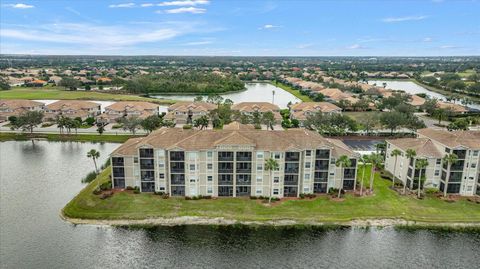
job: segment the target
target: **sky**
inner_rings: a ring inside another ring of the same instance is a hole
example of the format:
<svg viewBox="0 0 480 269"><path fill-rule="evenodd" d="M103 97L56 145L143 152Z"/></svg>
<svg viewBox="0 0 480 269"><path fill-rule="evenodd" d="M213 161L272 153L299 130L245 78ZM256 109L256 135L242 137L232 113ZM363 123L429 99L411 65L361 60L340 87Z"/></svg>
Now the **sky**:
<svg viewBox="0 0 480 269"><path fill-rule="evenodd" d="M377 1L359 0L355 1L339 0L335 1L315 0L306 1L206 0L188 0L142 1L62 0L20 1L0 0L0 54L104 55L196 55L219 56L460 56L480 55L480 0L431 0Z"/></svg>

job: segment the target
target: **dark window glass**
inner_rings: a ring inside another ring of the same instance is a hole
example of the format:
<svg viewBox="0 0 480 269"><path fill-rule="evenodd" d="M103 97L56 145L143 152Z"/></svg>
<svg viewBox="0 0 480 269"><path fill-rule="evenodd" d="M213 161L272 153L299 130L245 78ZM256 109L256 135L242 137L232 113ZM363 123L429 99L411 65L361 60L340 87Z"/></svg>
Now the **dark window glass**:
<svg viewBox="0 0 480 269"><path fill-rule="evenodd" d="M140 149L139 151L141 159L142 158L153 158L154 153L153 155L154 150L152 149Z"/></svg>
<svg viewBox="0 0 480 269"><path fill-rule="evenodd" d="M233 161L234 157L233 159L234 153L232 152L218 152L218 161Z"/></svg>
<svg viewBox="0 0 480 269"><path fill-rule="evenodd" d="M171 184L174 185L181 185L185 184L185 178L184 174L172 174L171 177Z"/></svg>
<svg viewBox="0 0 480 269"><path fill-rule="evenodd" d="M298 152L286 152L285 159L285 161L299 161L300 155L300 153Z"/></svg>
<svg viewBox="0 0 480 269"><path fill-rule="evenodd" d="M154 169L154 160L152 159L140 159L140 168L143 169Z"/></svg>
<svg viewBox="0 0 480 269"><path fill-rule="evenodd" d="M116 178L123 178L125 177L124 168L122 167L114 167L112 168L113 172L113 177Z"/></svg>
<svg viewBox="0 0 480 269"><path fill-rule="evenodd" d="M298 193L297 189L299 188L290 186L285 186L284 189L284 196L287 197L297 197L297 191Z"/></svg>
<svg viewBox="0 0 480 269"><path fill-rule="evenodd" d="M298 175L285 175L284 178L284 185L297 185L298 183Z"/></svg>
<svg viewBox="0 0 480 269"><path fill-rule="evenodd" d="M316 160L315 163L315 170L328 170L329 166L329 164L328 160Z"/></svg>
<svg viewBox="0 0 480 269"><path fill-rule="evenodd" d="M251 161L252 157L252 152L238 152L236 153L237 157L236 155L237 158L237 161Z"/></svg>
<svg viewBox="0 0 480 269"><path fill-rule="evenodd" d="M122 157L112 157L112 165L115 166L124 166L124 158Z"/></svg>
<svg viewBox="0 0 480 269"><path fill-rule="evenodd" d="M316 158L319 159L329 159L330 155L330 150L316 150Z"/></svg>
<svg viewBox="0 0 480 269"><path fill-rule="evenodd" d="M155 190L155 183L153 182L142 182L141 185L141 191L144 192L154 192Z"/></svg>
<svg viewBox="0 0 480 269"><path fill-rule="evenodd" d="M148 171L141 171L141 180L144 181L154 181L154 171L152 170Z"/></svg>
<svg viewBox="0 0 480 269"><path fill-rule="evenodd" d="M237 186L236 189L236 196L250 196L251 192L251 187L247 186Z"/></svg>
<svg viewBox="0 0 480 269"><path fill-rule="evenodd" d="M171 189L171 195L174 196L184 196L185 194L185 187L183 186L172 186Z"/></svg>
<svg viewBox="0 0 480 269"><path fill-rule="evenodd" d="M218 184L221 185L233 185L233 175L229 174L220 174L218 180L219 181Z"/></svg>
<svg viewBox="0 0 480 269"><path fill-rule="evenodd" d="M224 163L220 162L219 164L218 162L218 172L221 173L233 173L233 163L229 162L230 163Z"/></svg>
<svg viewBox="0 0 480 269"><path fill-rule="evenodd" d="M185 157L185 155L183 151L172 151L174 152L170 152L170 160L173 161L184 161Z"/></svg>
<svg viewBox="0 0 480 269"><path fill-rule="evenodd" d="M185 169L185 165L184 162L171 162L170 165L170 171L173 173L184 173Z"/></svg>
<svg viewBox="0 0 480 269"><path fill-rule="evenodd" d="M284 172L287 174L298 174L299 170L299 163L285 163L285 167ZM328 164L328 161L327 162Z"/></svg>

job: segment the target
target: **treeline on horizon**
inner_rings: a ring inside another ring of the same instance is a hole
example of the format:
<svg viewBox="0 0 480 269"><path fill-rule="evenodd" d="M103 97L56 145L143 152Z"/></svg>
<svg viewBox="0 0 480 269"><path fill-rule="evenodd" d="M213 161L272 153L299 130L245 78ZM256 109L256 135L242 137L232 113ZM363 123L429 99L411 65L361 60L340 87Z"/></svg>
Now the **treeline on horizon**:
<svg viewBox="0 0 480 269"><path fill-rule="evenodd" d="M154 93L184 93L207 94L214 94L235 91L239 91L245 89L245 83L233 76L223 76L209 73L193 72L173 72L175 73L163 74L142 75L124 82L123 89L124 90L130 93L148 95Z"/></svg>

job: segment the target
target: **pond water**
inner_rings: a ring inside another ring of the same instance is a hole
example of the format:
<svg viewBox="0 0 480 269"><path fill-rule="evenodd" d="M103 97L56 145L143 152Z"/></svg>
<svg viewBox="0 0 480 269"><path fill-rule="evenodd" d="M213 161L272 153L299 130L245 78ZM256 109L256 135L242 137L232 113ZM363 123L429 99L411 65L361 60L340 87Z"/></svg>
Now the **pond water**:
<svg viewBox="0 0 480 269"><path fill-rule="evenodd" d="M402 90L409 94L413 94L424 93L433 98L436 98L440 100L446 101L445 95L431 91L411 81L394 81L376 80L367 81L370 85L376 84L376 86L382 87L385 82L387 87L385 88L395 90ZM480 104L476 103L469 105L467 106L476 109L480 109Z"/></svg>
<svg viewBox="0 0 480 269"><path fill-rule="evenodd" d="M302 101L296 97L292 94L278 87L272 85L268 83L246 83L246 90L239 92L220 95L226 99L231 99L234 103L245 102L268 102L272 103L273 98L273 103L277 105L281 108L287 108L288 102L296 103ZM156 95L155 98L165 99L169 99L185 101L193 101L196 95ZM276 95L271 94L274 90Z"/></svg>
<svg viewBox="0 0 480 269"><path fill-rule="evenodd" d="M324 230L274 229L259 228L252 229L225 227L221 228L201 227L167 227L138 230L80 225L76 226L62 221L59 216L60 209L84 187L80 179L89 171L93 170L93 162L84 155L93 147L101 152L101 164L118 144L107 143L101 144L66 142L29 141L19 142L0 142L0 268L230 268L289 268L294 267L327 268L478 268L478 256L480 249L480 234L470 233L445 233L426 231L406 231L389 228L379 229L346 229Z"/></svg>

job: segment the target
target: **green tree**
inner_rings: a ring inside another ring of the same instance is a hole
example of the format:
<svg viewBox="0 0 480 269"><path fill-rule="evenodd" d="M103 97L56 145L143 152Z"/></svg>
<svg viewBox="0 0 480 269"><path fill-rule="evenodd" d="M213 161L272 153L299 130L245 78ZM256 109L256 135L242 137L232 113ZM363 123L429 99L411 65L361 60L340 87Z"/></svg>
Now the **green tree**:
<svg viewBox="0 0 480 269"><path fill-rule="evenodd" d="M98 175L98 170L96 161L100 156L100 152L96 151L98 150L92 149L91 150L87 152L87 157L92 159L94 163L95 169L95 171Z"/></svg>
<svg viewBox="0 0 480 269"><path fill-rule="evenodd" d="M162 123L162 118L157 115L151 115L147 117L140 122L141 127L149 133L161 127L163 122Z"/></svg>
<svg viewBox="0 0 480 269"><path fill-rule="evenodd" d="M7 90L11 89L11 87L8 82L5 78L0 76L0 90Z"/></svg>
<svg viewBox="0 0 480 269"><path fill-rule="evenodd" d="M273 193L273 185L274 181L273 176L273 171L278 170L279 168L279 164L276 159L270 158L265 161L265 170L268 171L269 171L270 177L270 189L269 198L269 202L270 204Z"/></svg>
<svg viewBox="0 0 480 269"><path fill-rule="evenodd" d="M409 162L413 162L413 163L415 162L415 158L417 154L415 150L413 149L407 149L406 152L406 156L409 160ZM407 183L406 180L404 184L403 192L404 196L406 193L406 189Z"/></svg>
<svg viewBox="0 0 480 269"><path fill-rule="evenodd" d="M406 123L407 119L406 115L403 113L396 111L392 111L390 112L386 112L381 114L380 117L380 123L391 131L391 135L393 135L394 131Z"/></svg>
<svg viewBox="0 0 480 269"><path fill-rule="evenodd" d="M97 129L96 131L100 134L98 135L102 135L104 133L105 129L104 127L105 127L103 123L99 122L97 124Z"/></svg>
<svg viewBox="0 0 480 269"><path fill-rule="evenodd" d="M450 175L451 165L455 164L458 160L458 156L456 154L452 153L444 156L443 161L445 163L447 163L448 167L447 172L447 176L445 180L444 188L443 193L444 197L448 196L447 195L447 191Z"/></svg>
<svg viewBox="0 0 480 269"><path fill-rule="evenodd" d="M368 158L368 160L371 164L371 168L370 181L369 188L370 192L373 192L373 187L375 170L379 165L382 161L382 158L380 154L374 153L372 152Z"/></svg>
<svg viewBox="0 0 480 269"><path fill-rule="evenodd" d="M12 126L13 129L20 129L20 128L24 131L28 131L33 134L33 129L42 123L43 116L44 116L43 112L39 111L26 111L20 115Z"/></svg>
<svg viewBox="0 0 480 269"><path fill-rule="evenodd" d="M442 108L438 108L433 111L432 116L438 119L438 124L440 125L442 120L444 120L448 115L447 110Z"/></svg>
<svg viewBox="0 0 480 269"><path fill-rule="evenodd" d="M69 77L63 77L60 81L58 86L61 86L66 88L67 89L71 90L75 90L81 85L80 81L77 80Z"/></svg>
<svg viewBox="0 0 480 269"><path fill-rule="evenodd" d="M335 163L337 167L340 167L341 171L341 178L340 176L341 181L340 188L339 186L338 193L338 198L340 198L341 192L342 188L343 190L344 178L344 171L345 167L349 167L351 166L351 162L347 155L342 155L337 159L336 163Z"/></svg>
<svg viewBox="0 0 480 269"><path fill-rule="evenodd" d="M418 198L420 198L421 187L422 183L422 173L423 169L425 169L429 164L427 160L422 158L417 160L415 166L416 169L419 169L418 186L418 194L417 192Z"/></svg>
<svg viewBox="0 0 480 269"><path fill-rule="evenodd" d="M209 119L208 116L204 115L200 117L196 119L195 119L193 123L194 127L199 128L201 129L199 130L203 130L204 128L208 128L209 123Z"/></svg>
<svg viewBox="0 0 480 269"><path fill-rule="evenodd" d="M135 134L137 129L141 126L141 122L142 122L140 118L136 116L132 116L121 119L121 123L123 124L123 129L126 130L130 131L133 134Z"/></svg>
<svg viewBox="0 0 480 269"><path fill-rule="evenodd" d="M368 161L368 156L364 155L359 158L359 161L362 165L362 176L360 184L360 196L364 195L363 194L364 178L365 178L366 164Z"/></svg>
<svg viewBox="0 0 480 269"><path fill-rule="evenodd" d="M270 127L271 130L275 129L273 127L275 124L275 118L273 112L270 111L263 113L261 121L263 121L261 122L267 126L267 131Z"/></svg>
<svg viewBox="0 0 480 269"><path fill-rule="evenodd" d="M396 172L398 156L401 155L401 151L398 149L393 149L390 155L395 158L394 167L392 182L392 188L393 190L395 186L395 182Z"/></svg>

